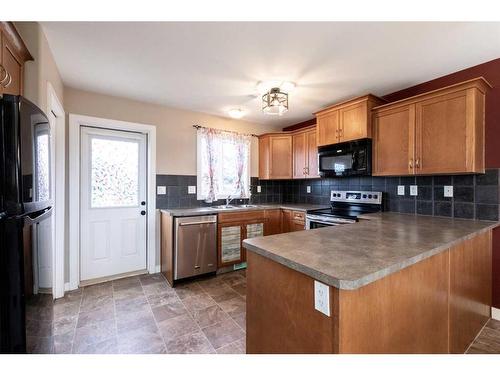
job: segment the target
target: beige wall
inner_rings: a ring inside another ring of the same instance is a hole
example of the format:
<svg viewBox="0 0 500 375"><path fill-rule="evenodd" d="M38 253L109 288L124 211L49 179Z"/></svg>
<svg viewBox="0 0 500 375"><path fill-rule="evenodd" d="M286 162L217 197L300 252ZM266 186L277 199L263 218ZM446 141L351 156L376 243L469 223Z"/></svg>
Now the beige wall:
<svg viewBox="0 0 500 375"><path fill-rule="evenodd" d="M191 125L197 124L209 127L246 133L260 134L273 130L269 127L244 121L224 118L197 112L177 109L105 95L93 93L66 87L64 89L65 101L64 105L67 113L92 116L155 125L157 129L157 157L156 162L158 174L196 175L196 133ZM258 176L258 139L253 137L251 152L251 176Z"/></svg>
<svg viewBox="0 0 500 375"><path fill-rule="evenodd" d="M43 111L47 111L47 83L49 82L53 87L60 101L64 106L64 100L63 83L43 30L39 23L35 22L15 22L15 26L33 57L35 61L30 61L25 64L24 96L39 106Z"/></svg>

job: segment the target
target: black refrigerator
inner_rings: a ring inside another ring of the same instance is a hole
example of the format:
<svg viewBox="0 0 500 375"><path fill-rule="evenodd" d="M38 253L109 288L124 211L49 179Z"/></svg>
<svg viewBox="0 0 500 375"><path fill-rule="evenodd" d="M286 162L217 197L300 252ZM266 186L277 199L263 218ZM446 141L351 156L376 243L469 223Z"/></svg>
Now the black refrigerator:
<svg viewBox="0 0 500 375"><path fill-rule="evenodd" d="M51 139L49 122L46 115L35 105L21 96L3 95L0 99L1 122L0 127L0 353L26 353L26 310L25 305L26 297L33 292L33 272L31 260L33 248L30 235L32 226L51 215L52 208L51 185Z"/></svg>

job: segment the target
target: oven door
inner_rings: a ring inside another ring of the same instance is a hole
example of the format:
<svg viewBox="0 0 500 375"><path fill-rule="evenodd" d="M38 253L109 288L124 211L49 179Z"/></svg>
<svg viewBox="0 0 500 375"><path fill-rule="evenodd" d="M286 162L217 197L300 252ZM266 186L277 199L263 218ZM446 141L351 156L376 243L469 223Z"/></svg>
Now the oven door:
<svg viewBox="0 0 500 375"><path fill-rule="evenodd" d="M322 217L318 215L306 215L306 228L307 230L319 228L332 226L341 225L340 223L336 223L326 220Z"/></svg>
<svg viewBox="0 0 500 375"><path fill-rule="evenodd" d="M367 175L371 174L371 139L362 140L349 142L333 145L320 147L318 150L318 163L320 176L325 177L354 176Z"/></svg>

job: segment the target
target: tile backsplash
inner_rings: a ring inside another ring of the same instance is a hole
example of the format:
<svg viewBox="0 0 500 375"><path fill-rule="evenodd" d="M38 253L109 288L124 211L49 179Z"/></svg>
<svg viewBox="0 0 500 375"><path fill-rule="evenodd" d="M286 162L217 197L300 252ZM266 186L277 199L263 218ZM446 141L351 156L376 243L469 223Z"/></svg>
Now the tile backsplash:
<svg viewBox="0 0 500 375"><path fill-rule="evenodd" d="M354 190L377 191L383 192L384 211L473 219L492 220L499 220L499 169L488 169L485 174L477 175L380 177L361 177L331 178L308 180L261 180L251 177L251 194L250 203L260 204L267 203L294 203L329 204L330 190ZM198 201L195 194L188 194L188 186L196 186L196 176L164 175L157 175L157 186L166 186L166 195L157 195L157 208L164 208L197 207L210 205L202 201ZM444 186L453 186L453 198L444 196ZM418 196L409 196L410 185L418 185ZM405 196L397 195L397 185L405 185ZM248 203L248 200L236 200L236 203ZM212 204L223 204L226 202L222 200ZM261 192L257 193L257 186L261 186ZM306 192L309 185L310 193Z"/></svg>

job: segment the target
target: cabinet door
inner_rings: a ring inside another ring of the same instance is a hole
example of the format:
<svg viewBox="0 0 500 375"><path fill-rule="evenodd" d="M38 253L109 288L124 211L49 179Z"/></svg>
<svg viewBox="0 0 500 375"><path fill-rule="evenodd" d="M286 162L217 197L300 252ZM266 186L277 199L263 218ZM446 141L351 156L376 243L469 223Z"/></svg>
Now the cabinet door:
<svg viewBox="0 0 500 375"><path fill-rule="evenodd" d="M339 111L335 110L323 115L317 117L317 145L320 146L334 144L339 142L338 136L339 124Z"/></svg>
<svg viewBox="0 0 500 375"><path fill-rule="evenodd" d="M469 143L473 143L473 133L469 134L468 123L468 103L467 90L461 91L436 97L417 103L415 108L416 114L416 152L415 167L416 173L422 174L443 173L455 173L466 172L472 169L472 165L468 165L467 160Z"/></svg>
<svg viewBox="0 0 500 375"><path fill-rule="evenodd" d="M290 210L282 210L282 232L285 233L292 231L292 221L293 223L292 211Z"/></svg>
<svg viewBox="0 0 500 375"><path fill-rule="evenodd" d="M272 210L266 210L265 212L266 222L264 228L264 235L270 235L282 233L282 214L281 209L276 209Z"/></svg>
<svg viewBox="0 0 500 375"><path fill-rule="evenodd" d="M304 178L307 174L306 170L307 166L307 146L306 141L307 141L305 132L301 132L293 135L292 139L293 145L293 178Z"/></svg>
<svg viewBox="0 0 500 375"><path fill-rule="evenodd" d="M226 266L239 263L243 261L242 243L243 237L243 232L241 224L218 224L219 244L219 257L218 262L220 267Z"/></svg>
<svg viewBox="0 0 500 375"><path fill-rule="evenodd" d="M288 179L292 178L292 135L286 135L282 136L270 136L270 163L269 178L274 179Z"/></svg>
<svg viewBox="0 0 500 375"><path fill-rule="evenodd" d="M359 103L340 109L339 133L340 142L342 142L370 137L371 133L368 128L370 124L368 120L368 116L367 101Z"/></svg>
<svg viewBox="0 0 500 375"><path fill-rule="evenodd" d="M374 118L373 160L373 175L406 175L414 173L414 149L415 127L415 105L408 105L380 112L376 112Z"/></svg>
<svg viewBox="0 0 500 375"><path fill-rule="evenodd" d="M259 139L259 179L269 179L269 170L270 164L269 166L270 160L269 161L270 153L270 137L263 137Z"/></svg>
<svg viewBox="0 0 500 375"><path fill-rule="evenodd" d="M4 37L2 37L2 65L7 72L8 72L10 76L9 80L4 83L5 86L2 87L2 94L22 95L22 74L23 64L21 59L15 54L13 49L9 41Z"/></svg>
<svg viewBox="0 0 500 375"><path fill-rule="evenodd" d="M317 141L316 130L310 130L305 133L306 137L307 151L307 162L306 169L308 178L315 178L319 177L318 160L318 150Z"/></svg>

